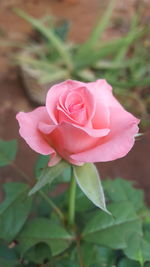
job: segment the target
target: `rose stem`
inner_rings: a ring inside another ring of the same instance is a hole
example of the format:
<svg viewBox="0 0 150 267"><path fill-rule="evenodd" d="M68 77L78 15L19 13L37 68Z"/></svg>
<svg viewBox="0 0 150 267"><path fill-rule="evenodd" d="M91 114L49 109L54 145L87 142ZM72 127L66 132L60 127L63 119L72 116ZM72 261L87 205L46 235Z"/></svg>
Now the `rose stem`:
<svg viewBox="0 0 150 267"><path fill-rule="evenodd" d="M73 170L72 169L72 174L70 183L69 194L68 212L68 221L69 225L73 225L74 224L75 216L75 200L76 186L76 182L75 178L73 174Z"/></svg>
<svg viewBox="0 0 150 267"><path fill-rule="evenodd" d="M80 240L78 238L76 239L77 249L78 256L80 267L84 267L83 258L82 260L82 255L80 247Z"/></svg>

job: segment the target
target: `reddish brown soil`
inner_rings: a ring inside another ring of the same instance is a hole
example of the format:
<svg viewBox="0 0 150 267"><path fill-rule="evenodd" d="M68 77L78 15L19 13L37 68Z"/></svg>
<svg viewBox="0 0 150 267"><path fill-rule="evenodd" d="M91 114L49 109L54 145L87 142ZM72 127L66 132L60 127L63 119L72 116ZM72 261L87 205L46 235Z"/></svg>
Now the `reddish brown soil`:
<svg viewBox="0 0 150 267"><path fill-rule="evenodd" d="M19 7L32 14L38 17L46 13L51 13L63 18L65 17L72 21L72 29L70 35L70 39L77 41L83 41L88 35L98 16L99 10L103 14L103 9L109 1L106 2L97 0L67 0L63 1L51 0L36 0L32 1L11 0L0 0L0 27L2 31L6 31L8 37L12 40L19 40L24 38L31 30L30 26L24 21L16 16L12 11L12 7ZM12 49L6 47L0 48L0 67L1 71L0 76L0 86L1 90L0 101L0 138L7 140L14 138L17 138L19 142L19 150L16 162L23 171L33 180L33 165L38 155L32 151L19 136L18 131L18 126L15 117L16 112L20 110L27 111L33 109L33 105L30 103L25 94L20 81L17 76L16 69L10 65L9 56ZM144 189L146 194L146 199L150 205L150 179L149 175L150 171L149 161L150 155L150 132L148 132L141 137L132 150L125 158L113 162L103 163L99 163L98 165L102 178L111 177L111 178L120 177L125 179L134 180L137 182L137 186ZM135 7L138 1L128 1L124 5L124 1L118 1L114 15L114 17L120 16L126 23L126 27L128 27L127 21L132 15L135 10ZM21 175L11 167L0 168L0 178L2 182L22 179ZM113 28L107 31L107 36L114 38L117 35L126 28L124 26L121 31ZM148 1L143 1L144 5L143 10L144 14L143 23L147 23L148 15Z"/></svg>

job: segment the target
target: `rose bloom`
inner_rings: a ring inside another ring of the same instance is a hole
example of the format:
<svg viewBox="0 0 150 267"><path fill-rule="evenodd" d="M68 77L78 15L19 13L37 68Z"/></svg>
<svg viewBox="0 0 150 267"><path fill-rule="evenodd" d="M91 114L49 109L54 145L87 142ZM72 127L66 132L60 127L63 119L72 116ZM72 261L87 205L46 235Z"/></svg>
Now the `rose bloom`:
<svg viewBox="0 0 150 267"><path fill-rule="evenodd" d="M100 79L95 82L85 83L73 80L68 80L52 86L48 92L46 100L46 106L39 107L29 113L19 112L16 117L20 126L20 134L32 149L41 154L50 156L49 166L57 164L62 158L71 163L77 165L81 165L86 162L100 162L111 161L125 156L133 146L138 129L139 120L136 118L122 107L113 95L111 86L104 79Z"/></svg>

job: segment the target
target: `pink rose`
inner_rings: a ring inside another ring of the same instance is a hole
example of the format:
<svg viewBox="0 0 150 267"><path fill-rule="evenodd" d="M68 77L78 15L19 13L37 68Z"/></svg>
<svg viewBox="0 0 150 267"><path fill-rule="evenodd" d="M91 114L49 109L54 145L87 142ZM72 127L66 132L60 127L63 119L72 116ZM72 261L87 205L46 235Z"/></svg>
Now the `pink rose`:
<svg viewBox="0 0 150 267"><path fill-rule="evenodd" d="M102 162L114 160L125 156L133 146L138 129L139 120L136 118L122 107L112 94L112 88L105 80L101 79L94 82L86 83L70 80L52 86L47 95L46 102L46 106L40 107L31 112L26 113L22 112L19 112L16 117L20 126L20 134L32 149L41 154L46 155L51 155L49 165L50 166L57 164L61 158L63 158L73 164L77 165L81 165L85 162Z"/></svg>

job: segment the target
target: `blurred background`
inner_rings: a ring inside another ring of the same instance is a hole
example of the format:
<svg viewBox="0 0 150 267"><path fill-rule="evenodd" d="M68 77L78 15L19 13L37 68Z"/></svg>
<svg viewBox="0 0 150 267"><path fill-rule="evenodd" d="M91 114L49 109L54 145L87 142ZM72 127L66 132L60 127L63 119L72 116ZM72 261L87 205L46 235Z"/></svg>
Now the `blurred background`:
<svg viewBox="0 0 150 267"><path fill-rule="evenodd" d="M31 150L19 136L18 131L18 127L15 116L18 111L29 111L39 105L43 104L47 90L52 84L69 78L87 81L91 81L101 78L106 78L113 87L115 94L125 108L141 119L140 130L143 135L137 138L136 144L132 150L125 158L110 162L97 164L102 178L112 178L121 177L125 179L136 181L136 186L145 190L146 200L150 205L150 87L150 16L150 2L147 0L115 0L117 1L88 0L0 0L0 138L7 140L17 138L19 142L19 151L16 162L23 171L29 175L30 179L34 179L33 164L36 160L38 155ZM18 180L22 179L21 175L11 167L1 168L0 173L1 182L6 181Z"/></svg>

